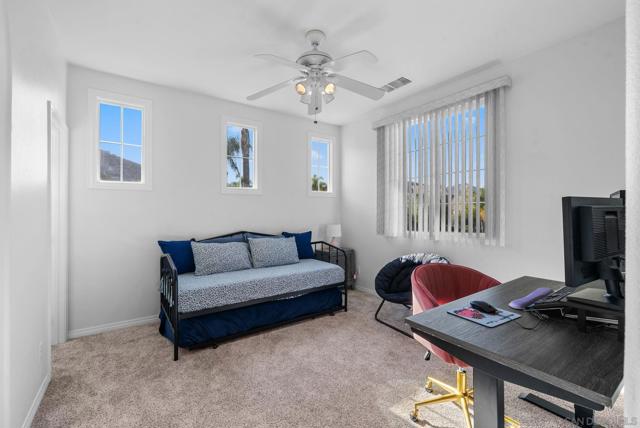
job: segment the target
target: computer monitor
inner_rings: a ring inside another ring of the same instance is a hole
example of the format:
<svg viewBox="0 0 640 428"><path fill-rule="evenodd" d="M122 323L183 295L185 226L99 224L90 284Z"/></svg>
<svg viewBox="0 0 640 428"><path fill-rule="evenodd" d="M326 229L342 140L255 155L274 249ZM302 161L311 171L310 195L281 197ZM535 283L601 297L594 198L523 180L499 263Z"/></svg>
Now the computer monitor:
<svg viewBox="0 0 640 428"><path fill-rule="evenodd" d="M565 271L565 282L567 286L577 287L584 284L598 280L604 280L606 288L605 302L618 306L623 306L624 290L625 220L624 190L613 195L622 197L599 198L585 197L566 197L562 198L563 214ZM574 298L580 297L574 294Z"/></svg>

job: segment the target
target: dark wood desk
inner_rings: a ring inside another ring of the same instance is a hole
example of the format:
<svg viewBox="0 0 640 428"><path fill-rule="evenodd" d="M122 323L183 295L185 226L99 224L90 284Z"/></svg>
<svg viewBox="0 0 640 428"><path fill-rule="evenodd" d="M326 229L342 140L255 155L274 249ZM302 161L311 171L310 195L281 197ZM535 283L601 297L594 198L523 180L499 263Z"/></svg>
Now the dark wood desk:
<svg viewBox="0 0 640 428"><path fill-rule="evenodd" d="M559 288L565 285L560 282L530 277L523 277L407 318L407 322L413 331L444 350L474 367L474 419L476 427L487 428L503 427L504 405L503 381L509 382L571 402L575 404L577 422L582 422L582 426L596 426L593 420L593 410L602 410L613 405L622 387L624 346L617 338L616 330L600 329L585 333L578 330L575 321L554 318L541 322L535 330L527 330L519 325L534 326L538 320L532 314L522 313L522 318L493 328L488 328L448 314L447 310L460 307L473 300L484 300L499 308L507 309L510 301L523 296L540 287ZM541 406L545 403L537 403L534 396L529 400Z"/></svg>

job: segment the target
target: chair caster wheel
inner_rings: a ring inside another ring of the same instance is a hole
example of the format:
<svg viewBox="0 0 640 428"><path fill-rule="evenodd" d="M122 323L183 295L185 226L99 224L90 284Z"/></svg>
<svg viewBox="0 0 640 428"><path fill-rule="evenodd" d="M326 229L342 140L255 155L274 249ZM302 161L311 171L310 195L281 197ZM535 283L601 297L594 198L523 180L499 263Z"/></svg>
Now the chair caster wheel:
<svg viewBox="0 0 640 428"><path fill-rule="evenodd" d="M425 386L425 390L429 393L433 393L434 392L432 386L432 382L430 381L428 381Z"/></svg>
<svg viewBox="0 0 640 428"><path fill-rule="evenodd" d="M412 412L410 412L410 416L409 414L411 421L412 421L416 423L418 422L418 418L416 413Z"/></svg>

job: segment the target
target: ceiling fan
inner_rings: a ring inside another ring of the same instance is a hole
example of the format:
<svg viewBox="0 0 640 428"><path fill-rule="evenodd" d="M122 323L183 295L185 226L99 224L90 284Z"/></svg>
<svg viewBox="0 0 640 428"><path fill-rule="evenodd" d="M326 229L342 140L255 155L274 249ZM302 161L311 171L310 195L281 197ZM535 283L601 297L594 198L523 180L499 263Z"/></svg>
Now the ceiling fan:
<svg viewBox="0 0 640 428"><path fill-rule="evenodd" d="M255 57L296 69L302 74L248 96L246 100L253 101L290 85L294 85L294 89L300 96L300 101L308 106L308 115L321 113L323 101L327 104L333 101L337 88L342 88L373 100L379 100L387 91L383 88L378 88L336 73L352 63L358 61L365 61L371 63L377 62L377 57L368 50L362 50L334 59L329 54L318 49L319 45L327 37L321 30L311 30L306 33L306 40L311 44L312 49L302 54L295 62L279 56L270 54L257 54Z"/></svg>

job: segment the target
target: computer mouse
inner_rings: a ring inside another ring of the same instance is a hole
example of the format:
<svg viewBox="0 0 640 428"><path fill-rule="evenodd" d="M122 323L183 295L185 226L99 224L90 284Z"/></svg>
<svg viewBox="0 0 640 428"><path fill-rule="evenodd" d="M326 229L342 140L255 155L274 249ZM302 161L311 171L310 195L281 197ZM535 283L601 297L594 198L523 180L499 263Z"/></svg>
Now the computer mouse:
<svg viewBox="0 0 640 428"><path fill-rule="evenodd" d="M488 303L484 301L471 301L470 303L471 307L481 312L489 314L493 314L497 313L497 309L495 307Z"/></svg>

